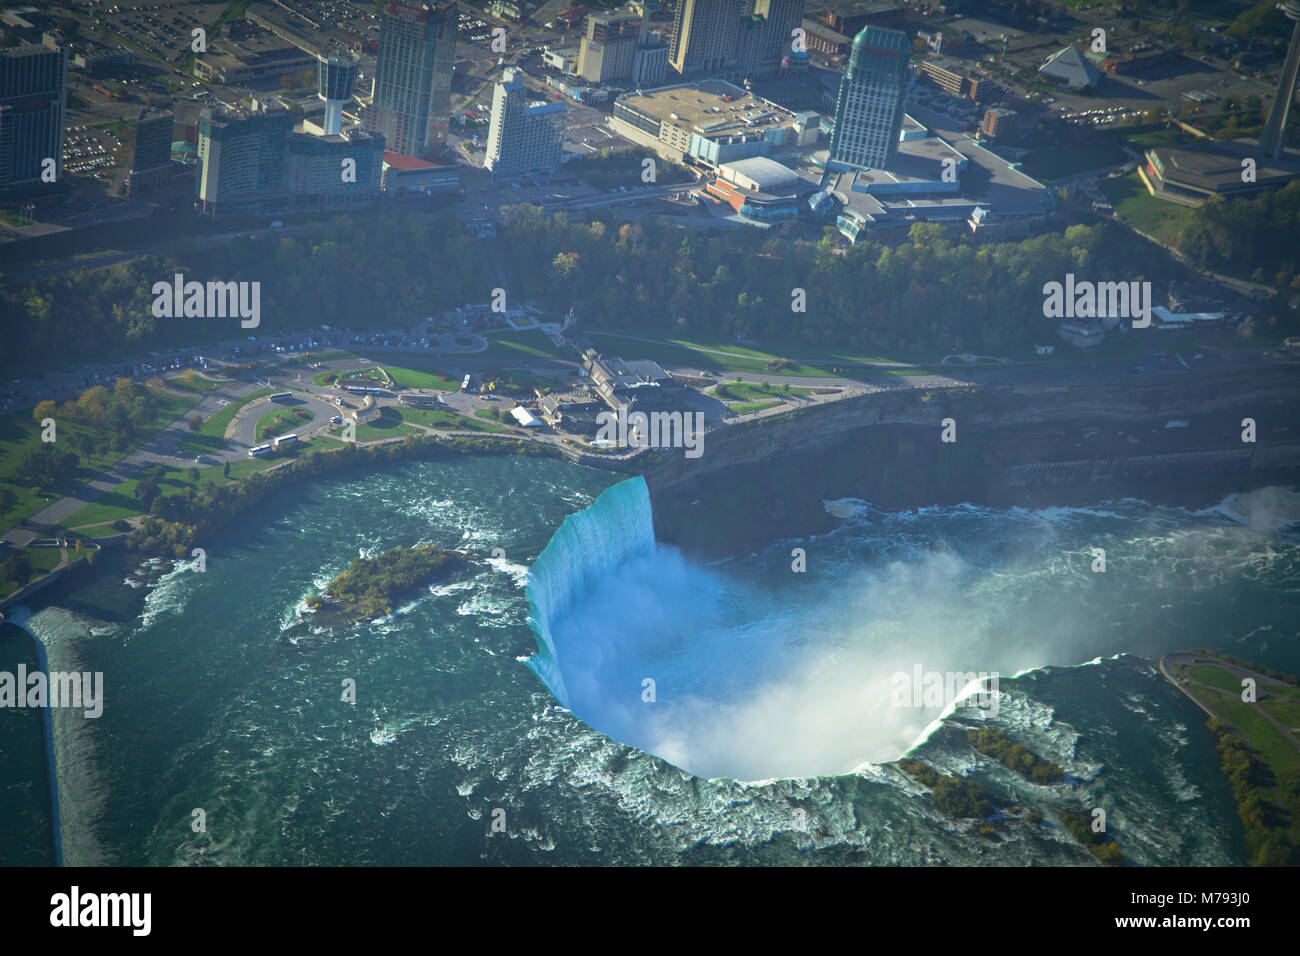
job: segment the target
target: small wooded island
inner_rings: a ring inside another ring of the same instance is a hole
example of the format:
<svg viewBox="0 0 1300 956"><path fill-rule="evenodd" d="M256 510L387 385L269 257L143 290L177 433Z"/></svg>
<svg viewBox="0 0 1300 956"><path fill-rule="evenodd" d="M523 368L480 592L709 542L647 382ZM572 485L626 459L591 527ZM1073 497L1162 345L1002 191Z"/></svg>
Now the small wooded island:
<svg viewBox="0 0 1300 956"><path fill-rule="evenodd" d="M356 620L369 620L391 614L394 601L425 586L445 580L468 565L470 555L432 545L422 545L410 548L400 546L387 550L373 558L354 558L348 567L328 584L323 595L313 594L306 599L307 605L315 609L334 609Z"/></svg>

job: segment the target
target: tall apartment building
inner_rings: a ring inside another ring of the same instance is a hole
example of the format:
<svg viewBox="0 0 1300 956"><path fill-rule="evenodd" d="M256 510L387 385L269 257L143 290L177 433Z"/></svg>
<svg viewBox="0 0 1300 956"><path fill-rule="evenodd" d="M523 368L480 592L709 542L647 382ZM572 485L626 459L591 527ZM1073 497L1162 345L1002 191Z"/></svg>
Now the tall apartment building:
<svg viewBox="0 0 1300 956"><path fill-rule="evenodd" d="M526 88L513 69L508 69L494 90L485 164L495 180L549 171L560 165L563 151L562 140L567 111L561 102L528 107Z"/></svg>
<svg viewBox="0 0 1300 956"><path fill-rule="evenodd" d="M670 46L669 61L673 69L683 76L724 73L734 73L737 69L737 50L741 16L750 12L748 0L679 0L675 16L672 42Z"/></svg>
<svg viewBox="0 0 1300 956"><path fill-rule="evenodd" d="M205 109L199 117L197 195L203 212L214 215L223 210L287 200L286 174L290 139L293 135L294 115L285 108L256 113Z"/></svg>
<svg viewBox="0 0 1300 956"><path fill-rule="evenodd" d="M911 75L909 70L910 42L907 34L900 31L867 26L854 39L849 61L840 85L829 157L831 162L852 166L889 169L897 154L907 92Z"/></svg>
<svg viewBox="0 0 1300 956"><path fill-rule="evenodd" d="M645 89L657 87L665 84L667 80L669 48L665 45L656 43L639 46L635 52L631 85L636 88Z"/></svg>
<svg viewBox="0 0 1300 956"><path fill-rule="evenodd" d="M458 12L457 3L407 2L390 0L383 14L372 100L364 119L364 129L383 135L389 150L403 155L422 156L431 153L444 141L449 122L451 81L455 58Z"/></svg>
<svg viewBox="0 0 1300 956"><path fill-rule="evenodd" d="M24 189L43 184L42 173L48 166L45 161L53 158L56 180L63 176L63 149L67 64L67 46L48 34L44 44L19 46L0 51L0 191Z"/></svg>
<svg viewBox="0 0 1300 956"><path fill-rule="evenodd" d="M364 204L377 200L381 189L385 144L382 135L356 130L350 133L318 136L295 132L290 138L285 183L293 208L330 209ZM342 175L346 159L351 161L347 176Z"/></svg>
<svg viewBox="0 0 1300 956"><path fill-rule="evenodd" d="M783 59L792 53L793 34L795 29L800 28L804 17L806 0L754 0L753 13L764 18L760 49L755 56L758 73L769 73L779 68Z"/></svg>
<svg viewBox="0 0 1300 956"><path fill-rule="evenodd" d="M131 196L142 195L167 187L171 179L171 150L174 116L170 111L149 108L143 111L135 124L133 156L129 184Z"/></svg>
<svg viewBox="0 0 1300 956"><path fill-rule="evenodd" d="M646 31L646 19L640 15L628 13L594 14L587 17L585 34L581 41L577 73L592 83L605 83L629 80L633 75L634 63L639 46L643 45Z"/></svg>

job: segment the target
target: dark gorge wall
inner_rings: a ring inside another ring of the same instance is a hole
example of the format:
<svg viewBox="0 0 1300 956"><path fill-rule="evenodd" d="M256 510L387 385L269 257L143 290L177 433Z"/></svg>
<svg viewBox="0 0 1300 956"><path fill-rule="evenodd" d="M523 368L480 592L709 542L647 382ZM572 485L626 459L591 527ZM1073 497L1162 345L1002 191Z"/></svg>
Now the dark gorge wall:
<svg viewBox="0 0 1300 956"><path fill-rule="evenodd" d="M657 538L708 558L755 550L779 538L825 533L838 523L824 510L823 500L854 496L893 509L952 503L1037 506L1079 504L1119 497L1136 497L1158 503L1201 505L1269 483L1295 483L1300 462L1300 433L1290 429L1300 418L1300 381L1290 368L1238 374L1063 386L988 387L876 393L708 433L701 458L687 459L679 452L656 452L643 471L651 492ZM1256 443L1242 442L1242 418L1256 420ZM955 421L956 442L942 442L943 419Z"/></svg>

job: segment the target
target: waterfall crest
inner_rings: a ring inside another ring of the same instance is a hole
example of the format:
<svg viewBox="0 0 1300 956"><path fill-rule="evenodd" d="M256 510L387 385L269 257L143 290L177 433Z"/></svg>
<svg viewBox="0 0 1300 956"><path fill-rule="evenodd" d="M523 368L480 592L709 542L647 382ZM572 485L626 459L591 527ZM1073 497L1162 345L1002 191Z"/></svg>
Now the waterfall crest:
<svg viewBox="0 0 1300 956"><path fill-rule="evenodd" d="M636 476L608 488L587 508L566 518L531 568L527 590L530 623L536 636L539 651L528 659L528 665L543 681L562 705L570 706L569 695L562 676L550 628L551 622L575 601L580 601L599 578L635 557L652 551L655 543L650 497L644 478Z"/></svg>

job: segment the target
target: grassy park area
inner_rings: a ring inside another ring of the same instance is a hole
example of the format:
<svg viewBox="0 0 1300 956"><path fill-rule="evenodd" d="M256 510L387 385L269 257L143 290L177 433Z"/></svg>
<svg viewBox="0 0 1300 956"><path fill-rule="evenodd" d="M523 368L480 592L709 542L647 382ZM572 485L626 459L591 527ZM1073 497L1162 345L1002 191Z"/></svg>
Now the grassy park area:
<svg viewBox="0 0 1300 956"><path fill-rule="evenodd" d="M559 355L550 338L540 331L534 330L503 333L490 336L487 350L471 354L479 358L511 358L526 359L531 357L542 358L553 358Z"/></svg>
<svg viewBox="0 0 1300 956"><path fill-rule="evenodd" d="M253 401L273 393L274 389L262 388L228 404L203 422L198 430L183 437L179 445L178 452L182 454L201 455L226 447L225 431L241 408Z"/></svg>
<svg viewBox="0 0 1300 956"><path fill-rule="evenodd" d="M468 417L453 412L436 409L424 409L404 408L399 411L403 421L440 429L480 431L490 433L507 433L510 429L501 425L493 423L491 419L479 414L488 410L482 409L475 413L477 417Z"/></svg>
<svg viewBox="0 0 1300 956"><path fill-rule="evenodd" d="M460 380L447 373L435 370L418 370L393 366L388 366L385 370L395 385L406 388L429 389L443 391L455 391L460 388Z"/></svg>
<svg viewBox="0 0 1300 956"><path fill-rule="evenodd" d="M289 433L312 422L314 415L310 410L300 407L276 407L261 416L257 422L255 433L259 441L266 441L274 437Z"/></svg>
<svg viewBox="0 0 1300 956"><path fill-rule="evenodd" d="M150 389L155 413L135 430L133 439L123 448L100 451L89 450L102 436L71 421L61 421L56 417L55 447L62 449L78 449L79 465L64 486L44 492L19 479L15 473L23 459L41 446L42 427L34 420L31 408L0 416L0 488L8 489L15 500L0 515L0 532L12 528L50 503L116 464L171 422L183 416L198 400L198 396L178 396L160 389Z"/></svg>
<svg viewBox="0 0 1300 956"><path fill-rule="evenodd" d="M1110 201L1117 215L1134 228L1164 242L1170 242L1195 216L1192 208L1151 196L1136 171L1122 177L1101 180L1099 187Z"/></svg>

